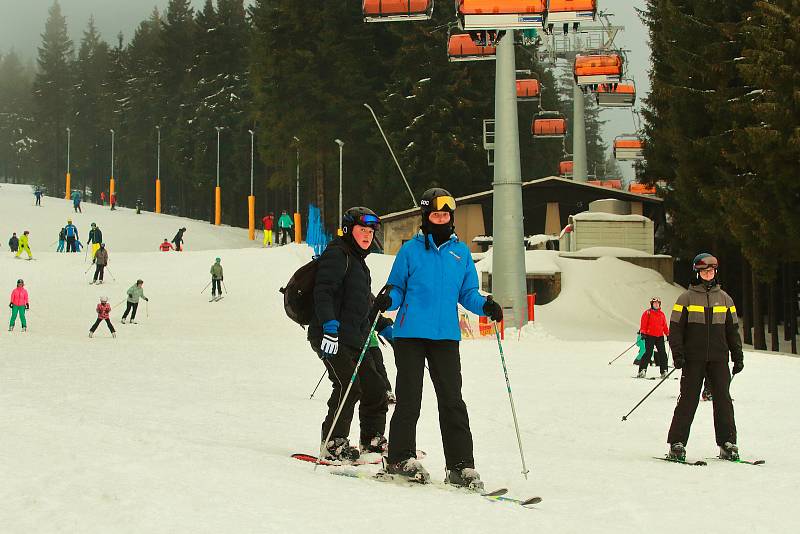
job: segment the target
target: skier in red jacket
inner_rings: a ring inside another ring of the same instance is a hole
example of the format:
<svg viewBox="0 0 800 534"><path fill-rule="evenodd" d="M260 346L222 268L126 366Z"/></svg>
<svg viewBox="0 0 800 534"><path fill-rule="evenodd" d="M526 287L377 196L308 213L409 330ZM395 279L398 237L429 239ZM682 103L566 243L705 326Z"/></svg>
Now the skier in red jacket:
<svg viewBox="0 0 800 534"><path fill-rule="evenodd" d="M91 338L99 325L104 320L108 326L113 338L116 338L115 330L110 320L110 315L111 307L108 303L107 297L103 296L99 298L101 302L97 305L96 310L98 316L96 321L90 329L89 336Z"/></svg>
<svg viewBox="0 0 800 534"><path fill-rule="evenodd" d="M642 315L640 323L640 332L645 342L645 351L639 363L639 367L638 378L645 378L648 366L655 346L659 352L655 362L660 366L662 379L666 374L668 369L668 365L664 341L664 336L669 334L669 327L665 316L661 308L661 301L659 297L653 297L650 301L650 307Z"/></svg>

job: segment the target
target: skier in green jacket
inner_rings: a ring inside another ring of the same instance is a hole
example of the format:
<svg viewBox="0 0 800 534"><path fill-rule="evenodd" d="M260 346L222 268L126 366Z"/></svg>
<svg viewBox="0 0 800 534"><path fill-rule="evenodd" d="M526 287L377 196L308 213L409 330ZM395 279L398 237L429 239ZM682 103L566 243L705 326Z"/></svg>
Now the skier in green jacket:
<svg viewBox="0 0 800 534"><path fill-rule="evenodd" d="M210 267L210 273L212 276L212 296L211 301L219 300L222 299L222 289L221 285L223 280L223 269L221 265L221 258L217 257L214 264Z"/></svg>
<svg viewBox="0 0 800 534"><path fill-rule="evenodd" d="M137 312L139 300L143 299L149 303L149 299L143 294L143 280L138 279L136 283L127 290L127 302L126 308L121 321L124 325L130 312L130 324L136 324L135 317Z"/></svg>
<svg viewBox="0 0 800 534"><path fill-rule="evenodd" d="M278 221L279 235L278 243L284 245L289 243L291 239L290 234L290 229L292 228L293 224L292 218L287 214L286 210L283 210L281 215Z"/></svg>

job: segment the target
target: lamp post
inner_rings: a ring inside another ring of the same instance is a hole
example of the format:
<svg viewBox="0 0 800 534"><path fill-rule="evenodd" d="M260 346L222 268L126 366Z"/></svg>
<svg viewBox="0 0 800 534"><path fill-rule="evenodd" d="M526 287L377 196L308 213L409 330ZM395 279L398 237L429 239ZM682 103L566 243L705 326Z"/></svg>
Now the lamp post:
<svg viewBox="0 0 800 534"><path fill-rule="evenodd" d="M342 207L343 187L342 185L343 177L343 150L344 142L339 139L335 139L335 143L339 146L339 202L338 209L339 232L341 236Z"/></svg>
<svg viewBox="0 0 800 534"><path fill-rule="evenodd" d="M160 148L161 138L160 125L155 126L157 133L157 169L155 187L155 213L161 213L161 193L160 170Z"/></svg>
<svg viewBox="0 0 800 534"><path fill-rule="evenodd" d="M254 130L248 130L251 138L251 158L250 181L250 194L248 198L249 238L251 241L255 239L255 198L253 189L254 175Z"/></svg>
<svg viewBox="0 0 800 534"><path fill-rule="evenodd" d="M215 203L215 225L219 226L221 223L221 199L220 176L220 134L222 127L217 126L215 128L217 132L217 150L216 173Z"/></svg>
<svg viewBox="0 0 800 534"><path fill-rule="evenodd" d="M300 243L302 234L301 227L300 204L299 194L300 186L300 139L294 135L293 138L296 144L296 158L297 162L296 171L296 210L294 214L295 232L295 243Z"/></svg>
<svg viewBox="0 0 800 534"><path fill-rule="evenodd" d="M115 194L115 189L114 166L114 159L115 137L115 131L112 129L110 129L111 137L111 172L109 188L109 201Z"/></svg>
<svg viewBox="0 0 800 534"><path fill-rule="evenodd" d="M68 126L66 129L67 135L67 159L66 174L65 195L65 199L70 199L71 184L70 161L70 152L71 134L71 130Z"/></svg>

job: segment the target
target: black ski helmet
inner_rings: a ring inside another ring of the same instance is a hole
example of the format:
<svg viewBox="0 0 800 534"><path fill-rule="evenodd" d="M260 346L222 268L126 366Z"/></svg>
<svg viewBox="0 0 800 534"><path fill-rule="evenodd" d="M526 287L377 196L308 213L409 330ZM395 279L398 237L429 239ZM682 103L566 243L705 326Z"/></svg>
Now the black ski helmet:
<svg viewBox="0 0 800 534"><path fill-rule="evenodd" d="M341 228L343 235L351 234L353 226L358 225L372 228L374 230L378 230L380 226L380 219L371 209L360 206L350 208L343 213L341 224Z"/></svg>
<svg viewBox="0 0 800 534"><path fill-rule="evenodd" d="M428 220L428 215L434 211L447 211L451 213L451 222L455 209L455 201L451 194L446 190L442 188L431 188L424 192L420 200L420 207L422 211L423 224Z"/></svg>
<svg viewBox="0 0 800 534"><path fill-rule="evenodd" d="M717 284L717 279L716 275L719 263L717 258L711 254L706 252L702 252L695 256L692 267L696 283L705 285L707 287L712 287ZM700 276L699 272L708 269L713 269L715 275L713 279L709 281L703 280Z"/></svg>

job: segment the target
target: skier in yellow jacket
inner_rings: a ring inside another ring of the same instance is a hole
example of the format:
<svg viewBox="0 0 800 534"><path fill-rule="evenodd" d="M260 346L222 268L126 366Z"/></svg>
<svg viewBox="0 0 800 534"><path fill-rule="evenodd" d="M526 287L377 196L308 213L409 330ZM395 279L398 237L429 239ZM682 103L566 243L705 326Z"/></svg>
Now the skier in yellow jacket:
<svg viewBox="0 0 800 534"><path fill-rule="evenodd" d="M33 259L32 254L29 243L29 236L30 232L26 229L23 234L19 239L19 247L15 257L19 258L24 250L28 254L28 260Z"/></svg>

